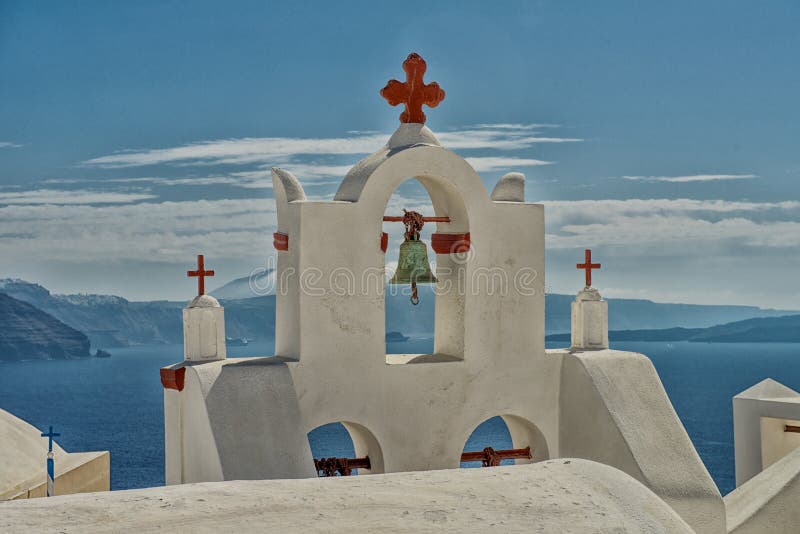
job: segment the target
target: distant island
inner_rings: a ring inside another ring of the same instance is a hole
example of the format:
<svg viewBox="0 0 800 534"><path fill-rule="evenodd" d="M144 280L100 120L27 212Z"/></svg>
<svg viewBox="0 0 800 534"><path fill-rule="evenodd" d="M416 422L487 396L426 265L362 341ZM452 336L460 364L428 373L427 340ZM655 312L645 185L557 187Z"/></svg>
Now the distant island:
<svg viewBox="0 0 800 534"><path fill-rule="evenodd" d="M41 285L17 279L0 279L0 293L15 301L0 310L0 324L4 326L0 336L0 360L77 358L89 356L87 338L91 345L105 350L136 345L179 344L183 341L181 312L187 301L131 301L115 295L79 294L61 295L51 293ZM617 299L609 298L609 324L612 340L690 341L796 341L800 328L781 321L782 316L795 316L799 312L765 309L749 306L673 304L636 299ZM208 293L218 297L225 308L226 332L230 346L243 346L253 339L268 340L274 337L276 299L274 295L253 296L248 277L236 279ZM419 288L420 306L411 306L406 293L387 294L385 306L387 331L386 343L405 342L410 334L418 337L431 336L435 319L435 296L433 287L425 285ZM545 297L546 329L548 340L569 342L569 334L557 334L570 330L570 306L574 296L548 293ZM778 318L776 323L747 323L754 318ZM39 321L19 322L18 318L27 314L38 317ZM27 305L23 313L20 303Z"/></svg>
<svg viewBox="0 0 800 534"><path fill-rule="evenodd" d="M12 361L46 359L72 359L90 357L90 342L86 335L31 305L0 292L0 361Z"/></svg>
<svg viewBox="0 0 800 534"><path fill-rule="evenodd" d="M678 327L663 329L618 330L609 331L609 341L633 341L676 342L681 341L715 343L741 343L745 342L762 343L776 342L791 343L800 342L800 315L787 315L787 316L755 318L723 324L706 328L686 328ZM547 335L546 341L570 341L570 333L562 333Z"/></svg>

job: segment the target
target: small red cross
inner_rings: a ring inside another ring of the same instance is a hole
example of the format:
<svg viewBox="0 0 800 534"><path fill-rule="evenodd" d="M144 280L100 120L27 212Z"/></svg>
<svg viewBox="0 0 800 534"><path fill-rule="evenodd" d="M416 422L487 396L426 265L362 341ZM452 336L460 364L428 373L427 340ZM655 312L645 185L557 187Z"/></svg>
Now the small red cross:
<svg viewBox="0 0 800 534"><path fill-rule="evenodd" d="M204 270L204 255L197 255L197 270L193 271L187 271L187 277L198 277L198 296L205 295L204 286L204 280L206 276L213 277L215 273L213 270Z"/></svg>
<svg viewBox="0 0 800 534"><path fill-rule="evenodd" d="M394 79L390 80L380 93L392 107L401 103L405 104L405 110L400 117L401 123L413 123L424 124L427 118L422 110L423 103L432 108L436 107L445 97L445 93L436 82L425 84L423 79L426 68L426 63L423 58L415 53L411 53L402 65L406 75L406 83Z"/></svg>
<svg viewBox="0 0 800 534"><path fill-rule="evenodd" d="M601 269L601 264L597 263L591 263L591 250L586 248L585 253L585 263L576 265L577 269L581 269L585 270L585 277L586 287L591 287L592 283L592 269Z"/></svg>

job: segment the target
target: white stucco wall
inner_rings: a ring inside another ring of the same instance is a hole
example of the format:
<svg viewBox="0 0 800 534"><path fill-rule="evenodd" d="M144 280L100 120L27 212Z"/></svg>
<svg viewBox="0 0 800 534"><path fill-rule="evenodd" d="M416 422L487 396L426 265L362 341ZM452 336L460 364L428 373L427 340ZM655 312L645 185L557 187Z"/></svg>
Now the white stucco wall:
<svg viewBox="0 0 800 534"><path fill-rule="evenodd" d="M762 465L764 469L770 466L800 446L800 433L786 432L785 429L787 425L800 428L800 421L789 419L782 419L766 417L761 417L762 459Z"/></svg>
<svg viewBox="0 0 800 534"><path fill-rule="evenodd" d="M638 479L673 507L698 533L725 533L725 510L721 496L685 431L666 394L656 371L649 359L639 354L609 350L599 351L562 351L563 359L560 398L560 456L585 458L613 466Z"/></svg>
<svg viewBox="0 0 800 534"><path fill-rule="evenodd" d="M800 449L795 449L763 471L753 477L725 497L728 520L728 529L731 534L797 534L800 521Z"/></svg>
<svg viewBox="0 0 800 534"><path fill-rule="evenodd" d="M201 295L194 298L183 311L184 349L184 360L202 361L226 358L226 342L224 320L224 310L220 305L217 300L209 295Z"/></svg>
<svg viewBox="0 0 800 534"><path fill-rule="evenodd" d="M800 394L772 379L766 379L735 396L733 402L736 480L736 485L740 486L791 450L793 445L800 444L800 434L786 434L779 420L794 421L800 420Z"/></svg>
<svg viewBox="0 0 800 534"><path fill-rule="evenodd" d="M571 348L576 349L590 350L597 349L605 349L609 348L608 331L608 302L603 300L598 290L594 288L586 287L577 294L575 299L571 304Z"/></svg>

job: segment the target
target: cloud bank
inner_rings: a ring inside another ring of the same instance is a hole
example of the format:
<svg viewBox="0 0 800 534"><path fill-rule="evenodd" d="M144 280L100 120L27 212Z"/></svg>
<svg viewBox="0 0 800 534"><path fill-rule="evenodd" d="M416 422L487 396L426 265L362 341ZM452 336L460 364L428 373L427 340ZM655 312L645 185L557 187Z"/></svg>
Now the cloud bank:
<svg viewBox="0 0 800 534"><path fill-rule="evenodd" d="M659 182L681 183L696 182L722 181L731 180L741 180L758 178L760 176L753 174L696 174L698 175L675 176L624 176L623 179L634 181Z"/></svg>
<svg viewBox="0 0 800 534"><path fill-rule="evenodd" d="M369 154L385 144L389 135L385 133L365 132L353 132L349 137L317 138L267 137L254 137L201 141L175 147L135 150L125 150L83 161L81 166L112 169L158 165L196 166L207 165L234 165L255 164L274 165L292 161L299 157L320 156L345 156ZM502 124L498 125L483 125L442 132L436 134L444 146L455 150L486 149L507 151L528 149L539 143L561 143L578 142L582 139L537 135L537 130L542 125L526 125Z"/></svg>
<svg viewBox="0 0 800 534"><path fill-rule="evenodd" d="M157 196L147 193L104 192L83 190L38 189L25 191L0 193L0 205L19 204L54 204L58 205L71 204L117 204L137 202L156 198Z"/></svg>

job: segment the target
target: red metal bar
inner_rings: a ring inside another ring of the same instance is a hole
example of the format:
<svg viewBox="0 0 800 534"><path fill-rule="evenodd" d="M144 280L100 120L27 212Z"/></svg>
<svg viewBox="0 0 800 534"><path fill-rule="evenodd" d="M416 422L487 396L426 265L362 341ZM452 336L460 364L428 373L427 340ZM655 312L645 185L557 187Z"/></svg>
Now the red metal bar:
<svg viewBox="0 0 800 534"><path fill-rule="evenodd" d="M531 448L527 447L522 449L494 450L491 446L479 451L462 452L461 459L462 462L468 462L481 461L485 467L499 465L500 460L511 459L532 459Z"/></svg>
<svg viewBox="0 0 800 534"><path fill-rule="evenodd" d="M370 460L368 456L363 458L342 458L332 457L328 458L314 459L315 468L319 477L328 477L335 476L338 472L340 476L350 476L353 469L363 468L364 469L371 469Z"/></svg>
<svg viewBox="0 0 800 534"><path fill-rule="evenodd" d="M785 425L785 427L784 431L787 432L796 433L800 433L800 426L790 425Z"/></svg>
<svg viewBox="0 0 800 534"><path fill-rule="evenodd" d="M423 216L423 222L443 222L447 223L451 222L449 216L437 217L429 217ZM384 216L383 219L384 222L403 222L404 218L403 216Z"/></svg>

